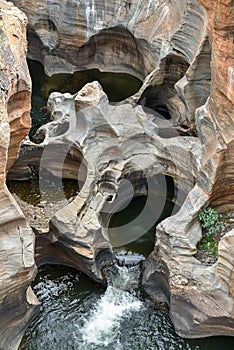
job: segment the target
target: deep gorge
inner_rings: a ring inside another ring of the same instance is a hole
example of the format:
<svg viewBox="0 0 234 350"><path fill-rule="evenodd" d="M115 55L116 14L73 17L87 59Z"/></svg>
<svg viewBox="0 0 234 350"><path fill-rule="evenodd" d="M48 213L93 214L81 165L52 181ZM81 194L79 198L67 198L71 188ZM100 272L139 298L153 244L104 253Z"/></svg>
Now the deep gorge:
<svg viewBox="0 0 234 350"><path fill-rule="evenodd" d="M49 344L49 349L57 348L60 335L63 349L95 349L160 348L207 349L224 343L227 349L233 347L234 324L233 275L234 226L233 221L233 93L233 43L231 39L233 8L225 2L181 1L126 1L118 0L98 2L90 0L53 2L41 0L33 7L30 1L8 1L0 0L1 25L0 58L1 69L0 130L1 139L0 208L0 266L0 322L1 326L0 349L39 349ZM200 242L204 234L197 215L207 206L215 208L223 218L229 217L219 237L215 259L209 257L209 250L201 260ZM64 321L64 326L50 330L50 322ZM72 336L62 335L62 328L70 330Z"/></svg>

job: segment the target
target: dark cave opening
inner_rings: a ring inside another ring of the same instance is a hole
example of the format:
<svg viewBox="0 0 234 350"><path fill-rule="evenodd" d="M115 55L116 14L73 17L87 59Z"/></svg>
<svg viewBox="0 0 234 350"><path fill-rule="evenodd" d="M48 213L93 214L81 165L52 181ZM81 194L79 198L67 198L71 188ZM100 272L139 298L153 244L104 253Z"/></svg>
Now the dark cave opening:
<svg viewBox="0 0 234 350"><path fill-rule="evenodd" d="M170 54L162 60L159 68L150 86L147 87L141 96L138 103L159 113L162 117L168 120L172 119L177 111L175 104L175 97L178 97L178 93L175 89L175 84L183 77L189 66L188 62L181 56L179 55Z"/></svg>
<svg viewBox="0 0 234 350"><path fill-rule="evenodd" d="M74 94L87 84L95 80L99 82L111 103L119 102L131 96L138 91L142 84L141 80L129 74L124 73L102 72L97 69L92 69L75 72L74 74L70 74L66 73L62 74L56 74L50 77L46 75L42 64L33 60L28 60L28 64L32 81L32 109L31 113L32 123L32 128L29 135L31 139L39 127L49 121L49 118L46 107L48 98L51 93L56 91L63 93L67 92Z"/></svg>
<svg viewBox="0 0 234 350"><path fill-rule="evenodd" d="M161 221L177 212L180 208L176 201L177 189L172 178L172 177L162 174L156 174L150 179L140 181L142 182L139 188L138 179L135 185L133 181L133 184L135 191L133 198L129 201L126 197L120 200L120 204L112 202L112 208L116 208L111 216L109 216L108 225L107 223L109 237L112 244L117 250L122 249L139 254L147 257L153 250L155 242L155 228ZM148 193L143 194L142 187L143 182ZM132 173L132 178L134 182L134 177ZM116 201L118 203L118 197Z"/></svg>
<svg viewBox="0 0 234 350"><path fill-rule="evenodd" d="M171 120L171 115L166 105L160 104L157 105L157 101L151 100L147 102L147 107L153 110L159 114L157 116L167 120Z"/></svg>

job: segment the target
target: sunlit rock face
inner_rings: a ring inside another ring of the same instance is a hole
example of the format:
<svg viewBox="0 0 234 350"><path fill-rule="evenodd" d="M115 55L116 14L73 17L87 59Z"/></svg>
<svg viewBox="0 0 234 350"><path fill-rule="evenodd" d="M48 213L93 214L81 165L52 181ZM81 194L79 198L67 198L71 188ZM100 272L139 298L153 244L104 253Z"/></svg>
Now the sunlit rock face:
<svg viewBox="0 0 234 350"><path fill-rule="evenodd" d="M10 194L5 184L7 166L9 167L14 163L19 147L20 142L29 130L30 125L29 112L30 106L31 84L26 62L26 16L11 4L8 4L4 1L0 1L0 28L1 32L0 47L1 84L0 101L0 202L0 322L1 331L0 336L0 349L17 349L24 330L35 311L36 299L28 286L35 272L34 255L34 237L30 227L26 222L22 212Z"/></svg>
<svg viewBox="0 0 234 350"><path fill-rule="evenodd" d="M132 74L142 79L150 73L164 56L173 51L179 52L191 63L195 53L199 47L199 43L203 35L205 10L195 1L191 2L174 0L170 2L159 0L146 1L134 0L129 1L117 0L110 0L99 1L95 0L67 1L38 1L32 5L31 1L21 1L13 0L14 4L25 12L29 21L28 31L29 45L29 57L39 61L43 64L48 75L64 72L72 72L83 69L92 68L97 68L114 72L124 72Z"/></svg>
<svg viewBox="0 0 234 350"><path fill-rule="evenodd" d="M8 151L8 157L7 170L13 165L18 153L20 143L24 137L28 134L31 126L30 110L31 108L31 81L25 57L27 53L26 30L26 17L19 11L10 4L2 6L2 20L1 25L2 29L1 44L1 59L0 61L2 74L7 75L9 80L8 85L3 85L2 90L2 94L7 94L7 109L8 121L10 125L10 143ZM12 20L15 15L15 19L13 22Z"/></svg>
<svg viewBox="0 0 234 350"><path fill-rule="evenodd" d="M58 73L70 73L87 69L96 68L104 71L128 73L144 81L143 87L135 97L135 101L157 111L163 110L167 112L172 119L173 125L181 125L181 131L189 130L195 133L195 109L204 104L209 95L210 81L210 65L211 49L207 36L206 26L207 16L204 7L196 0L191 1L179 0L169 1L159 0L144 1L136 0L126 1L122 0L108 1L83 0L79 1L38 1L33 4L27 0L23 1L13 0L14 4L25 12L28 18L29 58L41 62L46 74L50 76Z"/></svg>
<svg viewBox="0 0 234 350"><path fill-rule="evenodd" d="M234 54L233 31L234 12L232 3L228 1L212 1L208 2L201 0L201 2L207 10L208 16L208 25L209 39L212 46L212 64L211 62L212 74L211 93L204 112L202 112L203 116L201 123L208 125L212 123L212 128L215 129L216 136L211 145L211 142L207 143L207 147L212 155L212 158L217 157L218 167L215 177L215 182L212 188L211 201L213 205L223 210L233 208L234 198L234 175L233 161L234 139L234 128L233 124L234 112Z"/></svg>
<svg viewBox="0 0 234 350"><path fill-rule="evenodd" d="M148 260L144 277L145 286L149 293L157 299L157 293L153 292L152 288L155 272L163 280L169 281L166 291L170 290L170 294L160 293L169 301L171 318L179 335L186 337L193 337L215 335L233 335L234 327L234 303L233 286L234 264L233 260L234 244L233 230L226 233L219 243L217 264L207 267L199 263L193 256L191 249L188 249L188 244L195 247L198 229L196 221L197 214L204 204L208 203L222 211L233 209L233 140L234 134L233 119L234 115L233 74L234 59L233 28L234 13L233 7L229 1L199 1L207 8L209 41L204 44L202 54L190 67L181 81L176 84L176 89L184 100L188 111L194 109L196 100L192 99L186 94L191 87L202 88L204 82L200 84L195 77L194 83L188 85L190 73L198 75L207 65L206 54L208 47L212 45L212 75L210 96L204 105L196 109L195 122L198 136L202 144L195 187L189 194L179 214L167 219L158 226L156 234L157 238L155 251ZM161 291L159 287L156 282L156 287Z"/></svg>

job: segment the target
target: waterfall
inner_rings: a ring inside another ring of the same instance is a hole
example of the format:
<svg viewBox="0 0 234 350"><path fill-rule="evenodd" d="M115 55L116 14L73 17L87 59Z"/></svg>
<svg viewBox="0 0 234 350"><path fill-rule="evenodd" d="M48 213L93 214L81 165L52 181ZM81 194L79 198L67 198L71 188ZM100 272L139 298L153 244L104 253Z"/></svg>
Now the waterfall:
<svg viewBox="0 0 234 350"><path fill-rule="evenodd" d="M99 14L96 4L95 0L85 0L85 7L86 27L86 39L87 41L90 37L91 36L97 32L103 29L103 21L105 14L102 10L102 12L103 13Z"/></svg>
<svg viewBox="0 0 234 350"><path fill-rule="evenodd" d="M92 349L92 345L95 346L102 345L104 348L111 344L115 343L115 349L121 349L121 345L118 341L118 332L121 322L127 322L127 319L135 312L140 311L143 307L143 302L138 299L135 292L138 286L138 281L140 273L140 270L138 266L128 268L126 267L113 266L106 269L105 271L105 275L108 282L108 286L104 294L97 303L94 309L90 313L84 323L83 329L81 331L84 343L88 348Z"/></svg>
<svg viewBox="0 0 234 350"><path fill-rule="evenodd" d="M222 350L225 343L225 350L233 350L233 338L213 338L190 342L182 339L177 336L167 314L155 308L155 304L141 294L140 300L136 297L139 295L138 282L140 274L139 264L128 268L124 267L112 266L105 269L104 273L108 282L108 286L105 292L86 276L73 270L68 271L66 267L45 266L41 267L33 288L38 298L43 305L40 313L27 331L19 350L39 350L43 349L56 350L155 350L200 350L204 349L211 350ZM119 257L124 257L124 253L122 250ZM128 265L130 257L125 257Z"/></svg>

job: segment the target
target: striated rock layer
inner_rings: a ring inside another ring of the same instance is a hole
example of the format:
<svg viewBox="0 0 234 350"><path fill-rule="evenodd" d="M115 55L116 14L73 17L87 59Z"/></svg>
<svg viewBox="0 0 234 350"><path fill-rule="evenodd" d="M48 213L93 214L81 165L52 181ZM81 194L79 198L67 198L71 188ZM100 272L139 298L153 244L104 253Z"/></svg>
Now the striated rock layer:
<svg viewBox="0 0 234 350"><path fill-rule="evenodd" d="M233 44L232 40L233 6L227 1L203 2L207 10L196 0L188 1L101 1L58 2L38 1L32 9L31 2L14 0L15 4L25 11L29 20L28 32L30 43L29 57L42 63L48 75L91 68L132 74L144 81L138 93L124 103L113 106L109 105L105 95L95 82L73 96L69 94L52 94L49 100L49 107L55 120L39 130L35 138L36 143L26 140L22 146L20 157L15 166L15 171L25 168L30 160L61 178L64 163L65 178L77 178L76 169L66 160L72 157L87 170L86 181L79 195L55 214L51 221L49 233L39 233L37 253L38 262L63 262L79 268L96 280L102 280L101 266L112 261L112 241L120 245L129 241L131 233L128 226L123 228L121 241L116 242L117 233L106 230L112 211L125 204L134 189L135 195L146 194L150 197L149 183L159 174L170 175L173 179L181 208L179 212L157 226L155 249L144 264L143 285L145 290L155 301L168 303L172 320L178 335L189 338L217 335L233 335L234 325L233 274L233 232L228 232L219 243L217 264L207 267L200 263L195 257L202 234L198 218L199 211L209 204L223 211L233 209ZM170 119L169 124L164 121L158 112ZM126 186L130 180L132 187ZM62 152L56 153L59 146Z"/></svg>
<svg viewBox="0 0 234 350"><path fill-rule="evenodd" d="M13 0L14 4L26 13L28 20L28 30L29 48L28 57L42 63L46 74L50 76L59 73L68 73L93 68L97 68L104 71L128 73L144 81L143 87L135 97L135 101L157 110L158 106L162 106L168 110L175 124L188 128L194 131L195 123L194 117L196 108L204 104L209 95L210 79L210 64L211 48L207 39L206 24L206 11L197 1L177 0L171 1L157 0L147 1L133 0L129 1L117 0L108 1L82 0L78 2L70 1L56 1L50 2L43 0L37 1L36 6L27 0L23 1ZM184 77L189 66L190 68Z"/></svg>
<svg viewBox="0 0 234 350"><path fill-rule="evenodd" d="M28 134L31 126L30 110L31 108L31 81L25 57L27 53L26 28L27 23L26 16L9 4L1 6L2 10L1 29L2 27L1 42L1 70L2 74L7 75L9 80L8 84L4 84L4 81L2 77L2 93L7 95L7 109L8 121L10 125L10 143L8 151L8 156L7 171L13 165L18 153L20 143L24 137ZM16 18L13 22L12 20L15 13Z"/></svg>
<svg viewBox="0 0 234 350"><path fill-rule="evenodd" d="M208 13L208 25L209 39L212 46L212 60L211 64L212 72L211 93L204 112L216 130L216 147L213 154L218 150L218 168L215 177L215 181L210 200L213 205L223 210L233 208L234 198L234 164L233 160L234 140L234 56L233 28L234 16L233 4L229 0L217 1L211 1L208 3L202 0L200 2L204 5ZM207 148L212 146L207 143Z"/></svg>
<svg viewBox="0 0 234 350"><path fill-rule="evenodd" d="M24 331L35 312L36 299L29 285L35 273L34 252L34 236L30 227L26 222L23 214L9 192L5 184L6 170L15 162L20 142L27 133L30 127L30 119L29 115L31 90L31 83L26 62L26 16L11 4L8 4L4 1L0 1L0 58L1 74L0 111L0 193L0 329L0 348L6 350L17 349Z"/></svg>
<svg viewBox="0 0 234 350"><path fill-rule="evenodd" d="M120 0L109 0L99 1L95 0L67 1L56 1L50 2L43 0L37 1L36 6L27 0L23 1L13 0L14 4L26 13L29 21L28 29L29 45L29 57L39 61L44 65L46 73L50 75L57 73L71 72L89 68L97 68L108 71L129 73L142 79L154 70L156 65L160 62L160 58L174 51L184 55L189 62L193 61L194 54L199 48L198 44L205 28L204 17L205 11L196 1L176 0L170 2L162 0L143 1L137 0L126 1Z"/></svg>
<svg viewBox="0 0 234 350"><path fill-rule="evenodd" d="M234 335L234 304L233 285L234 265L233 261L234 243L234 237L233 230L227 233L221 240L218 247L218 263L206 268L193 257L193 250L197 243L198 222L196 220L198 212L208 203L222 211L233 209L233 186L234 182L233 155L234 128L233 124L234 110L233 77L234 58L233 29L234 12L233 7L229 1L204 1L200 1L208 10L208 24L209 42L212 47L211 82L210 96L204 105L197 109L195 119L197 132L202 144L195 187L189 194L183 206L178 214L167 219L158 226L156 234L157 239L155 251L147 261L144 276L145 288L154 299L167 301L170 306L170 314L177 333L184 337L203 337L213 335ZM187 110L193 108L193 101L188 97L187 92L193 85L188 85L190 73L194 70L192 65L182 80L176 84L176 88L186 103ZM158 276L160 280L166 281L164 290L156 281L156 288L159 292L158 297L154 289L154 279ZM204 86L195 80L197 88Z"/></svg>

